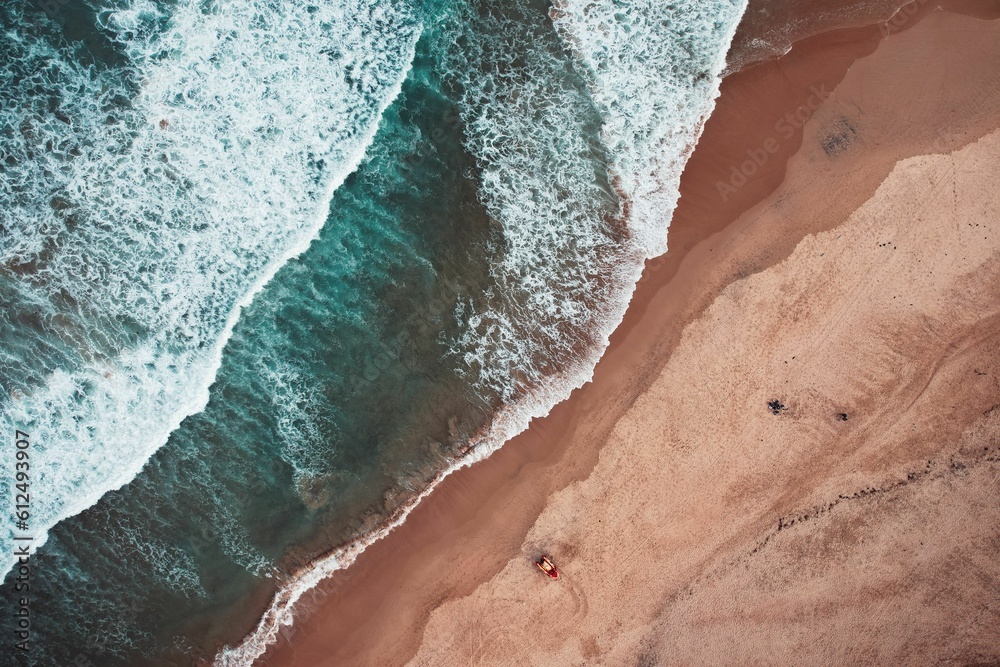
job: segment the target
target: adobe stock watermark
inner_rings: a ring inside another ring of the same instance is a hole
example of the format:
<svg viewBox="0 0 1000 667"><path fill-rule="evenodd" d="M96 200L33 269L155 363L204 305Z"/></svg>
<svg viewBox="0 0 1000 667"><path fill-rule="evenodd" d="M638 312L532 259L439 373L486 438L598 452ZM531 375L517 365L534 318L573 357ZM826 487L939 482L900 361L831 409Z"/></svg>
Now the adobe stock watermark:
<svg viewBox="0 0 1000 667"><path fill-rule="evenodd" d="M31 454L31 435L18 429L13 435L14 445L13 452L15 475L12 493L13 517L15 530L13 555L17 564L13 569L14 579L15 605L13 635L13 648L18 660L28 655L32 639L32 607L31 600L33 568L31 562L30 548L34 539L31 535L31 498L33 475L30 464Z"/></svg>
<svg viewBox="0 0 1000 667"><path fill-rule="evenodd" d="M463 126L459 111L454 107L449 107L441 113L438 121L433 128L426 135L422 136L414 150L406 155L402 159L407 168L420 168L432 154L440 152L446 143L459 143Z"/></svg>
<svg viewBox="0 0 1000 667"><path fill-rule="evenodd" d="M902 31L913 18L929 0L914 0L899 9L889 20L879 26L883 37L888 37L894 33Z"/></svg>
<svg viewBox="0 0 1000 667"><path fill-rule="evenodd" d="M35 4L51 19L53 19L60 15L65 8L69 5L70 0L35 0Z"/></svg>
<svg viewBox="0 0 1000 667"><path fill-rule="evenodd" d="M731 166L727 181L718 180L715 184L723 203L741 188L769 161L770 157L779 152L783 142L791 140L795 135L796 131L802 128L831 95L825 88L825 84L810 86L810 94L805 103L797 108L794 113L790 112L776 122L773 131L778 135L769 137L758 147L746 150L748 159L738 165Z"/></svg>

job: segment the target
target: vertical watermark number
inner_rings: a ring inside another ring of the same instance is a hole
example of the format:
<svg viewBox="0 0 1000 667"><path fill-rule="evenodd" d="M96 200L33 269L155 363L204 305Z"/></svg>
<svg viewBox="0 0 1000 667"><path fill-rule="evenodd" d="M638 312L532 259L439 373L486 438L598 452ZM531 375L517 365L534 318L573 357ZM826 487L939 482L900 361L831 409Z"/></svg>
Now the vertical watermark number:
<svg viewBox="0 0 1000 667"><path fill-rule="evenodd" d="M14 648L19 652L28 653L31 634L30 587L31 582L30 547L33 540L29 533L31 512L30 435L17 429L15 435L15 472L13 489L14 553L16 560L14 576L14 590L16 594L16 601L14 636Z"/></svg>

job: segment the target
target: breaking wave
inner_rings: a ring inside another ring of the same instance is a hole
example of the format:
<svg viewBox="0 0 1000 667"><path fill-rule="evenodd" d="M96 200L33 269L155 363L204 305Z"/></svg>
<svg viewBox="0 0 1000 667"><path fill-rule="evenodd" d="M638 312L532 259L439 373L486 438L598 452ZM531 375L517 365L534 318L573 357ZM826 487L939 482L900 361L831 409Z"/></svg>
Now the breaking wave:
<svg viewBox="0 0 1000 667"><path fill-rule="evenodd" d="M384 110L397 95L411 61L420 28L411 11L396 1L362 0L310 4L249 0L226 2L132 0L87 6L95 33L105 37L105 51L73 42L21 2L2 9L6 31L0 82L0 157L5 163L0 199L0 291L10 305L0 316L0 381L4 386L0 428L32 434L33 530L39 547L48 529L131 480L184 418L204 408L223 349L241 310L286 261L306 250L326 218L332 193L362 160ZM8 496L13 475L11 458L4 458L2 488ZM14 553L10 527L2 531L4 553Z"/></svg>

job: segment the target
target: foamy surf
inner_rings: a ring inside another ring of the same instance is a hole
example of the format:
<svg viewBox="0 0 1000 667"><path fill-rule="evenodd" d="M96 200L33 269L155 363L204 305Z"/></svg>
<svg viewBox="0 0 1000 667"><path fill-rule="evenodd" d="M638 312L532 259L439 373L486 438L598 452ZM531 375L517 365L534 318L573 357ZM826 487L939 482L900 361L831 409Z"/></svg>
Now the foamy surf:
<svg viewBox="0 0 1000 667"><path fill-rule="evenodd" d="M667 17L656 16L663 4L657 0L641 0L623 5L612 0L555 0L552 14L555 28L583 65L595 100L605 120L601 138L608 147L617 186L630 206L629 226L649 258L666 252L666 226L679 197L680 176L696 144L719 91L719 75L724 70L727 51L746 6L745 0L714 1L686 0L670 3L674 11Z"/></svg>
<svg viewBox="0 0 1000 667"><path fill-rule="evenodd" d="M463 16L474 28L453 58L478 64L464 77L459 66L450 67L461 95L462 120L467 130L467 147L481 165L480 199L503 231L492 273L496 291L462 305L456 315L467 327L451 349L475 387L508 400L484 433L470 441L470 452L446 469L373 531L315 561L283 583L257 627L240 644L222 649L215 664L226 667L251 666L278 638L281 628L292 624L301 597L324 579L353 563L361 552L400 525L416 505L452 472L485 458L592 378L593 370L623 316L646 259L665 250L667 226L677 201L680 176L716 100L727 50L745 7L745 2L675 2L665 21L656 2L634 5L624 12L610 2L558 2L552 17L560 38L573 54L578 73L588 82L589 98L565 80L572 75L551 45L531 51L546 39L543 30L519 31L512 21L492 16ZM592 157L603 152L608 165L607 180L593 173ZM595 146L584 139L597 124L603 146ZM483 35L498 38L492 45Z"/></svg>
<svg viewBox="0 0 1000 667"><path fill-rule="evenodd" d="M248 0L218 3L180 2L166 12L153 2L138 0L99 11L100 27L113 36L127 64L99 65L74 58L76 47L25 23L7 35L18 56L5 63L3 87L8 94L1 125L19 130L25 141L5 141L9 180L1 195L3 240L0 263L22 301L41 312L41 328L5 331L5 339L39 333L39 340L4 353L3 429L28 431L32 437L34 550L54 524L87 508L108 491L128 483L185 417L203 409L225 347L242 310L286 262L307 249L326 219L331 195L363 158L383 112L399 92L411 62L419 29L408 10L393 3L359 0L316 6ZM4 459L3 490L10 496L12 460ZM55 111L37 102L41 88L58 101ZM11 527L2 533L5 553L14 553Z"/></svg>

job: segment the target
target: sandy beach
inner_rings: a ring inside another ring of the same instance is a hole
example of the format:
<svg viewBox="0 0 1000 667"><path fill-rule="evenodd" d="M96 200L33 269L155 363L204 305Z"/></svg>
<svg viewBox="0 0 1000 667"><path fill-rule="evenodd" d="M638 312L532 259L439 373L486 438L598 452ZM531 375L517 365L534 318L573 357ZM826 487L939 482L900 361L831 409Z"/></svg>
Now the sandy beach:
<svg viewBox="0 0 1000 667"><path fill-rule="evenodd" d="M1000 661L1000 525L1000 196L995 186L1000 149L1000 20L1000 2L919 3L889 24L874 21L893 15L886 3L838 3L853 10L810 21L774 2L788 21L767 40L752 38L766 15L751 11L729 58L734 67L684 177L666 256L650 262L624 321L590 383L485 462L451 475L400 527L306 597L295 622L259 663L275 666L797 664L991 664ZM549 553L564 574L557 582L540 575L532 560Z"/></svg>

